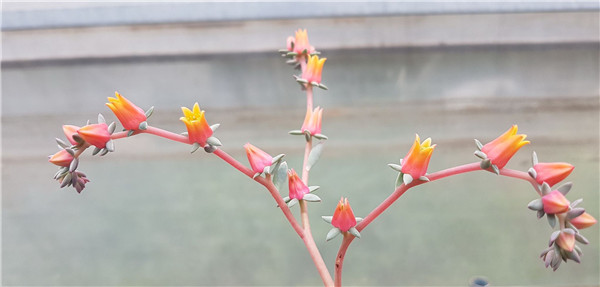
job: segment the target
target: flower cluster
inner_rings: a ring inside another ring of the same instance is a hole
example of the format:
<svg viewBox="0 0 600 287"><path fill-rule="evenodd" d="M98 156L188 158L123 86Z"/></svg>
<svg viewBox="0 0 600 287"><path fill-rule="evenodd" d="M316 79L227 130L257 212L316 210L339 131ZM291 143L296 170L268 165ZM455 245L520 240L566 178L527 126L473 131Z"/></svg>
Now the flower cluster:
<svg viewBox="0 0 600 287"><path fill-rule="evenodd" d="M578 263L583 252L575 243L577 241L583 244L588 244L588 240L578 230L589 227L597 223L596 218L585 212L584 208L577 207L582 201L581 199L571 202L565 197L572 187L572 183L568 182L555 189L551 187L565 179L572 171L574 167L567 163L539 163L535 151L532 157L533 167L529 169L529 174L536 183L540 184L541 197L532 201L528 205L529 208L537 212L537 217L542 218L545 214L549 223L552 228L559 227L559 230L554 231L550 236L549 247L543 251L540 257L544 260L546 267L551 267L554 271L558 269L562 261L572 260Z"/></svg>
<svg viewBox="0 0 600 287"><path fill-rule="evenodd" d="M149 126L148 119L153 111L153 107L144 111L116 91L115 97L108 97L108 106L123 126L123 131L115 134L116 123L107 124L103 115L99 114L97 123L83 126L63 125L63 131L68 142L56 138L60 150L49 157L49 162L60 168L54 177L62 187L71 186L80 194L89 180L83 172L78 171L80 155L88 148L94 147L92 154L103 156L115 149L114 140L142 133L156 135L192 146L192 153L202 147L207 153L213 153L247 176L266 187L276 201L290 223L305 243L318 269L326 265L318 263L318 258L322 260L310 233L306 202L320 202L321 198L314 193L320 186L308 186L309 172L319 159L327 136L322 134L323 109L319 106L313 109L313 87L328 90L322 82L322 71L327 58L319 58L319 53L309 44L307 30L298 29L293 37L288 37L285 49L280 50L282 56L288 57L288 62L300 70L300 75L293 76L307 95L307 107L305 117L300 130L289 131L293 135L304 135L306 143L301 176L283 160L284 154L274 156L249 143L243 145L250 167L245 166L218 148L223 144L214 134L220 124L209 125L204 112L196 102L191 109L185 107L181 108L183 115L179 120L185 124L187 132L179 134ZM582 200L569 201L566 196L573 186L570 182L554 187L569 176L574 169L571 164L562 162L538 163L537 153L533 152L533 164L527 173L505 168L509 161L522 147L530 143L524 134L517 134L518 126L514 125L504 133L485 145L476 139L477 150L473 153L482 161L455 167L429 174L429 163L436 146L429 137L422 141L417 133L411 147L398 164L389 164L397 173L396 188L391 195L363 219L355 216L347 198L341 197L332 216L322 216L323 220L333 226L326 236L328 242L342 233L344 242L337 256L336 268L341 268L344 251L352 240L362 237L359 233L406 191L412 187L445 177L477 170L484 170L499 175L516 177L529 181L540 196L528 204L528 208L537 212L537 218L546 217L551 227L556 230L551 233L548 248L542 252L541 257L546 266L556 270L563 261L572 260L579 263L583 253L576 243L589 244L579 230L595 225L598 221L579 206ZM290 209L300 203L302 227L296 221ZM319 272L327 286L334 285L326 268ZM281 195L287 184L287 196Z"/></svg>

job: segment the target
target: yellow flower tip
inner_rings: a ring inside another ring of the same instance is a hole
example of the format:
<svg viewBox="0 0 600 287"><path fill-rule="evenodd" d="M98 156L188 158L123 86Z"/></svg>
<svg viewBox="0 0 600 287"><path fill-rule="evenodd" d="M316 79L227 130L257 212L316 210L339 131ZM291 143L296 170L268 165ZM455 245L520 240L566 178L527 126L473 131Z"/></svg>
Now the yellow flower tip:
<svg viewBox="0 0 600 287"><path fill-rule="evenodd" d="M200 111L199 104L196 102L193 107L194 116L195 115L199 115L200 113Z"/></svg>

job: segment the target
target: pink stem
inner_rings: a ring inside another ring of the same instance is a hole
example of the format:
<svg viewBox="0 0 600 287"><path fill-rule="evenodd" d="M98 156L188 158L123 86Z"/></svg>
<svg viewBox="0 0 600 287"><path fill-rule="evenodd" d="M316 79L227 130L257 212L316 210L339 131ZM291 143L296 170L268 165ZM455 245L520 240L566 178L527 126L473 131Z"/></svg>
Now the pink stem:
<svg viewBox="0 0 600 287"><path fill-rule="evenodd" d="M307 103L307 113L308 113L312 112L313 108L313 86L309 84L306 85Z"/></svg>
<svg viewBox="0 0 600 287"><path fill-rule="evenodd" d="M387 198L364 218L356 227L357 231L361 231L365 228L376 218L399 198L409 189L428 182L417 180L408 185L401 185ZM426 175L430 181L438 180L450 176L474 171L481 170L480 162L476 162L447 169ZM341 286L342 272L345 255L349 246L355 237L349 234L345 234L336 258L335 271L335 286L337 287ZM526 180L531 183L539 194L541 194L537 182L524 172L508 169L500 169L500 175Z"/></svg>

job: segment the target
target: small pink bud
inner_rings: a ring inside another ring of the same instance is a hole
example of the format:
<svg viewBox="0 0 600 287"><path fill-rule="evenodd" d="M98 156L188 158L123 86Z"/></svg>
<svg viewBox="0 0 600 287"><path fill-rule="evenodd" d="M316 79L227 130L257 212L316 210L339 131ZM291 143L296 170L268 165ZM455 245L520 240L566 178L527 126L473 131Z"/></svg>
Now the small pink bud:
<svg viewBox="0 0 600 287"><path fill-rule="evenodd" d="M575 244L575 236L574 232L569 232L561 231L556 241L556 244L563 249L570 252L573 251Z"/></svg>
<svg viewBox="0 0 600 287"><path fill-rule="evenodd" d="M592 216L586 212L575 218L570 220L570 223L578 229L583 229L592 226L597 223L597 220Z"/></svg>
<svg viewBox="0 0 600 287"><path fill-rule="evenodd" d="M555 190L547 194L542 197L542 201L545 213L550 214L554 214L563 213L568 211L570 202L567 199L559 190Z"/></svg>
<svg viewBox="0 0 600 287"><path fill-rule="evenodd" d="M105 148L107 142L111 139L111 135L108 131L108 126L104 123L100 123L94 124L87 125L81 128L77 131L78 135L85 141L90 144L98 148Z"/></svg>
<svg viewBox="0 0 600 287"><path fill-rule="evenodd" d="M50 162L58 166L67 167L69 167L70 164L74 158L71 154L64 149L62 149L53 155L49 157L49 162Z"/></svg>
<svg viewBox="0 0 600 287"><path fill-rule="evenodd" d="M252 169L256 173L262 173L267 166L271 166L273 158L267 153L247 142L244 146L250 164Z"/></svg>
<svg viewBox="0 0 600 287"><path fill-rule="evenodd" d="M352 209L349 204L347 198L342 197L339 202L334 213L333 217L331 222L333 226L341 230L339 231L345 232L356 225L357 223L353 213Z"/></svg>
<svg viewBox="0 0 600 287"><path fill-rule="evenodd" d="M80 127L72 125L63 125L63 131L68 141L73 145L77 145L77 142L73 139L73 135L76 134Z"/></svg>
<svg viewBox="0 0 600 287"><path fill-rule="evenodd" d="M291 199L295 199L299 200L303 199L304 195L309 193L309 189L302 181L294 170L295 169L291 169L286 173L288 173L289 189L289 198Z"/></svg>
<svg viewBox="0 0 600 287"><path fill-rule="evenodd" d="M557 163L539 163L533 166L533 167L536 172L536 177L535 179L538 184L543 184L544 181L550 186L552 186L566 178L570 174L575 167L571 164L559 162Z"/></svg>

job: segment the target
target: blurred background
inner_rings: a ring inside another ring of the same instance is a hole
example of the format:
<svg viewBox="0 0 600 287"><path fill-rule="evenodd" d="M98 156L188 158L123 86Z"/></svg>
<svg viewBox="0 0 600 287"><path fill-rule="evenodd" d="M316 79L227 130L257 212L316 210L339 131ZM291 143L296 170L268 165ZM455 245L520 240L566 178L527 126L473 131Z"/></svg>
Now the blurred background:
<svg viewBox="0 0 600 287"><path fill-rule="evenodd" d="M144 134L116 142L116 151L104 157L84 155L79 167L91 180L81 195L70 188L62 189L51 179L57 168L46 161L57 149L53 138L63 138L61 124L83 125L101 112L110 121L117 119L103 103L117 91L141 107L156 106L149 124L176 132L184 132L180 107L199 103L210 123L222 123L216 134L224 144L223 149L242 162L247 163L242 146L248 141L272 154L285 153L289 165L300 170L305 140L287 135L287 131L301 128L306 98L291 76L296 73L277 52L296 29L307 28L310 41L327 59L322 78L330 91L316 90L315 104L324 107L323 133L329 136L320 162L312 169L310 184L322 186L318 193L324 202L309 205L314 237L331 271L341 238L325 243L325 236L330 227L319 216L332 214L340 196L348 197L357 216L365 216L393 191L396 174L385 165L404 157L417 133L438 145L428 168L430 172L475 161L473 137L487 143L516 123L532 142L513 158L507 167L525 171L531 166L531 153L535 150L542 162L567 161L576 167L569 180L575 183L568 199L584 198L584 208L599 218L599 2L467 3L341 3L250 2L246 3L2 3L2 284L7 285L320 285L321 281L303 245L266 191L214 156L200 152L189 155L190 147ZM582 265L570 261L555 272L545 269L538 256L547 245L552 229L525 206L538 196L528 183L479 171L446 179L412 189L363 232L350 248L343 268L345 285L428 285L465 286L475 276L485 276L494 285L544 285L597 286L600 282L598 225L582 231L592 244L583 247Z"/></svg>

